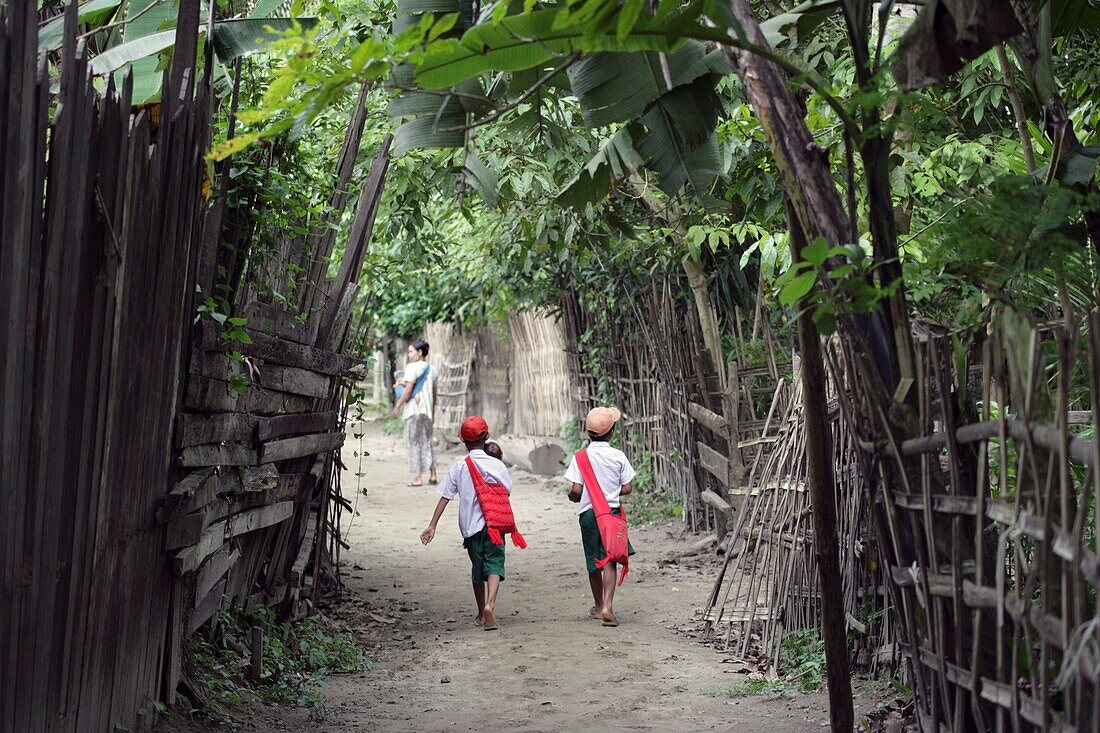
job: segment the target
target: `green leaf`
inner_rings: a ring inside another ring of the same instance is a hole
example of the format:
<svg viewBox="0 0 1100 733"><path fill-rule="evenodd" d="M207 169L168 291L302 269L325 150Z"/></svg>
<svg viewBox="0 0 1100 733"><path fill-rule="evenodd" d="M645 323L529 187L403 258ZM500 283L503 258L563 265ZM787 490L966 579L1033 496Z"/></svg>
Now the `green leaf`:
<svg viewBox="0 0 1100 733"><path fill-rule="evenodd" d="M465 159L465 168L466 178L482 197L488 206L495 208L499 205L498 186L498 177L492 170L475 155L468 152Z"/></svg>
<svg viewBox="0 0 1100 733"><path fill-rule="evenodd" d="M606 197L612 190L614 182L623 178L644 165L645 161L634 146L634 136L644 134L644 130L640 124L635 123L621 128L562 190L556 198L557 203L564 206L578 209L589 203L593 203Z"/></svg>
<svg viewBox="0 0 1100 733"><path fill-rule="evenodd" d="M640 16L644 4L644 0L625 0L621 9L617 23L616 32L617 37L621 41L628 36Z"/></svg>
<svg viewBox="0 0 1100 733"><path fill-rule="evenodd" d="M801 258L815 266L820 267L828 258L830 249L827 242L824 237L818 236L812 243L804 247L800 254Z"/></svg>
<svg viewBox="0 0 1100 733"><path fill-rule="evenodd" d="M674 51L682 42L669 37L668 24L643 13L630 33L622 42L611 32L595 32L579 24L555 28L554 22L559 10L549 9L505 18L498 24L480 24L468 30L460 40L449 39L431 45L417 64L417 81L425 88L446 88L487 71L517 71L536 67L577 51L593 53L603 51ZM716 28L708 28L692 21L680 37L721 41L724 33Z"/></svg>
<svg viewBox="0 0 1100 733"><path fill-rule="evenodd" d="M394 154L399 155L414 149L441 148L457 148L465 145L465 133L463 129L466 122L465 113L458 115L445 115L438 117L424 117L408 121L399 126L395 132Z"/></svg>
<svg viewBox="0 0 1100 733"><path fill-rule="evenodd" d="M760 27L770 45L777 46L791 40L792 30L794 38L792 45L798 45L806 40L831 16L837 13L841 7L841 0L808 0L787 11L761 22Z"/></svg>
<svg viewBox="0 0 1100 733"><path fill-rule="evenodd" d="M787 306L795 303L808 294L812 288L816 280L817 274L815 270L809 270L798 275L791 279L782 289L779 296L780 303Z"/></svg>
<svg viewBox="0 0 1100 733"><path fill-rule="evenodd" d="M123 0L91 0L80 5L78 11L78 23L94 25L110 17L115 9L121 4ZM39 51L54 51L62 45L64 29L64 14L62 13L51 20L39 30L38 37Z"/></svg>
<svg viewBox="0 0 1100 733"><path fill-rule="evenodd" d="M239 57L264 49L273 42L282 39L287 32L299 26L304 30L310 30L318 24L318 18L244 18L216 22L214 26L213 43L215 52L222 63L227 63Z"/></svg>
<svg viewBox="0 0 1100 733"><path fill-rule="evenodd" d="M647 162L646 166L660 174L659 188L671 196L689 183L697 193L708 191L717 176L720 163L717 141L714 131L719 110L719 102L711 79L702 76L690 84L678 87L657 101L640 119L646 131L636 142L636 149Z"/></svg>
<svg viewBox="0 0 1100 733"><path fill-rule="evenodd" d="M259 0L248 17L261 18L275 17L278 15L282 15L286 8L289 4L290 0Z"/></svg>
<svg viewBox="0 0 1100 733"><path fill-rule="evenodd" d="M567 71L572 90L580 103L586 125L592 128L636 118L658 98L669 92L661 66L660 54L656 52L635 53L598 53L581 59ZM731 72L724 54L719 51L706 52L702 43L688 41L682 47L666 56L674 88L689 83L706 74L723 74Z"/></svg>
<svg viewBox="0 0 1100 733"><path fill-rule="evenodd" d="M264 19L240 19L217 22L214 27L214 47L219 59L224 63L246 54L262 49L271 42L282 37L285 32L299 24L306 30L317 24L317 18L288 19L268 18ZM94 74L99 75L114 71L126 65L159 53L174 45L177 30L171 29L140 37L112 47L92 59L91 68Z"/></svg>
<svg viewBox="0 0 1100 733"><path fill-rule="evenodd" d="M90 64L92 72L97 75L109 73L129 63L155 55L174 45L176 33L174 29L138 38L113 47L92 59Z"/></svg>

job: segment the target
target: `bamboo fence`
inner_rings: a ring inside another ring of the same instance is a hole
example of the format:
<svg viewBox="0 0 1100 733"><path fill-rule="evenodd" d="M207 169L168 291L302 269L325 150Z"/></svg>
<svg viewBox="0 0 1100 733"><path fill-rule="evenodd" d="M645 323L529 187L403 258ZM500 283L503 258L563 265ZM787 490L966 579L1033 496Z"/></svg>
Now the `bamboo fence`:
<svg viewBox="0 0 1100 733"><path fill-rule="evenodd" d="M802 393L796 374L794 384L782 378L774 390L772 403L762 426L751 423L739 446L754 451L742 459L747 473L737 493L744 497L732 531L727 537L724 563L716 578L704 619L707 633L716 637L741 659L758 661L772 673L778 668L783 639L792 631L819 628L821 605L812 528L812 510L808 492ZM876 667L881 658L890 659L892 648L882 599L875 591L879 582L869 571L873 552L869 544L866 480L855 462L858 457L834 400L830 412L844 591L842 599L854 650L865 666ZM742 392L754 375L750 371L740 382Z"/></svg>
<svg viewBox="0 0 1100 733"><path fill-rule="evenodd" d="M601 320L599 313L590 312L575 293L564 297L562 322L565 328L569 368L575 385L574 414L578 420L593 406L611 401L624 412L621 441L636 466L645 466L652 472L655 489L671 500L678 499L683 509L682 519L689 531L708 531L718 522L714 508L701 501L702 491L717 485L694 458L697 442L706 436L698 432L689 415L689 405L695 401L716 408L721 399L720 381L716 372L706 369L697 314L690 300L678 294L679 284L670 277L654 282L649 291L640 293L609 324Z"/></svg>
<svg viewBox="0 0 1100 733"><path fill-rule="evenodd" d="M833 359L834 374L843 371L852 391L840 401L860 435L859 445L873 477L874 530L910 673L921 730L1100 731L1100 566L1097 561L1097 538L1100 533L1100 444L1095 439L1095 411L1091 402L1100 391L1100 315L1092 313L1084 329L1068 329L1062 324L1037 329L1008 310L989 334L968 344L957 335L922 327L917 337L917 437L900 438L874 401L869 370L854 369L858 355L848 351Z"/></svg>

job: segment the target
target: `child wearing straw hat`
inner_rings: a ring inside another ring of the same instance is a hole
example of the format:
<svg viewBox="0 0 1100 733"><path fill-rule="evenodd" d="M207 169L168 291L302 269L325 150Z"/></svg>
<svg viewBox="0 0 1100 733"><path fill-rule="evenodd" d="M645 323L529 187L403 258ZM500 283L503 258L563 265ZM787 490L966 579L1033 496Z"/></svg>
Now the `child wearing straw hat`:
<svg viewBox="0 0 1100 733"><path fill-rule="evenodd" d="M601 568L596 565L606 554L593 507L578 459L575 455L564 477L571 483L568 498L579 505L577 512L589 581L594 603L588 614L591 618L601 620L604 626L617 626L619 622L613 611L612 605L616 584L616 563L608 563ZM591 441L586 451L591 468L612 514L621 515L620 497L631 494L636 473L625 454L620 450L611 446L609 441L621 416L619 409L597 406L589 412L585 420L585 429ZM634 554L632 546L628 554Z"/></svg>

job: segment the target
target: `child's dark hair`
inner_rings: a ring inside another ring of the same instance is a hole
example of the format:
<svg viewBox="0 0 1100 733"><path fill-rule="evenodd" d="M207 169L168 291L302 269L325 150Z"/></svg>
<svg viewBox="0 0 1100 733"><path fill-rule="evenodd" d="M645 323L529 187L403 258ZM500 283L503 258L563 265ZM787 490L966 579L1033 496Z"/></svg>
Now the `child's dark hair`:
<svg viewBox="0 0 1100 733"><path fill-rule="evenodd" d="M411 342L411 346L421 353L421 354L425 359L428 355L429 351L429 344L425 341L417 339Z"/></svg>
<svg viewBox="0 0 1100 733"><path fill-rule="evenodd" d="M602 435L597 435L592 431L588 431L588 435L590 440L594 442L607 442L614 431L614 424L607 432Z"/></svg>
<svg viewBox="0 0 1100 733"><path fill-rule="evenodd" d="M499 444L493 441L486 441L484 448L486 454L499 460L503 460L503 451Z"/></svg>
<svg viewBox="0 0 1100 733"><path fill-rule="evenodd" d="M487 435L473 441L463 441L464 444L468 451L476 450L479 449L484 450L487 444Z"/></svg>

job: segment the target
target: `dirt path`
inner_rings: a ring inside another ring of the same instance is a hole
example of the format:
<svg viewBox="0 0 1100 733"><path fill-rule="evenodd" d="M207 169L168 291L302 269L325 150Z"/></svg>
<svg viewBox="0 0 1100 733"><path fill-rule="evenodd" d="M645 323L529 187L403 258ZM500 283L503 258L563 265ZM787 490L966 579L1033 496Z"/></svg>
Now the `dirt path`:
<svg viewBox="0 0 1100 733"><path fill-rule="evenodd" d="M348 599L330 611L362 631L373 667L359 676L332 678L326 685L328 719L316 727L286 726L286 730L393 731L584 731L597 726L609 730L696 731L741 729L761 733L819 729L827 720L824 695L798 695L789 699L748 698L736 700L705 694L736 681L735 665L723 663L723 656L688 639L678 629L689 627L693 610L704 603L711 575L707 567L658 566L656 560L670 555L680 543L677 524L639 528L633 535L638 554L634 568L615 600L622 626L610 630L585 617L590 602L573 505L565 499L560 483L517 472L513 504L530 546L525 552L509 547L506 578L498 604L501 631L488 633L475 626L468 562L457 527L456 506L448 508L435 541L426 548L417 540L438 498L433 488L408 488L401 440L383 435L376 423L368 428L361 445L371 454L362 463L368 495L357 497L360 516L351 521L346 552ZM351 469L343 481L349 496L357 485L354 446L344 448L344 459ZM441 455L441 473L460 454Z"/></svg>

